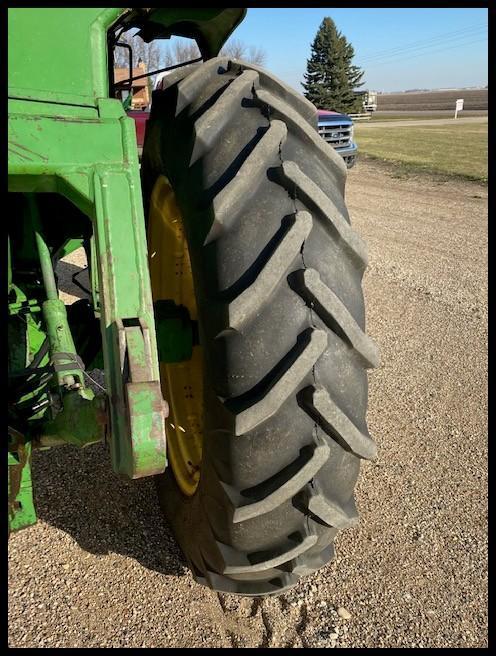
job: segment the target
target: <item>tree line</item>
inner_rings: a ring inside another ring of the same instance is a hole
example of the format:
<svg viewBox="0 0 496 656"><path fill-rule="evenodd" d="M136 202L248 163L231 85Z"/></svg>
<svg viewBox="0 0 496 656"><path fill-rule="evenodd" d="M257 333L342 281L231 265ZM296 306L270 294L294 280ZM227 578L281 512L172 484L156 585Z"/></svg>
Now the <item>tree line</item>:
<svg viewBox="0 0 496 656"><path fill-rule="evenodd" d="M195 59L201 56L195 41L189 40L175 40L171 43L159 45L157 40L147 43L130 31L120 36L119 41L131 46L133 54L133 65L137 64L140 59L144 62L148 71L156 70ZM221 50L220 54L231 58L244 60L261 66L265 64L267 55L265 50L261 47L249 45L238 39L230 39ZM115 50L114 60L117 67L128 67L128 50L117 46Z"/></svg>

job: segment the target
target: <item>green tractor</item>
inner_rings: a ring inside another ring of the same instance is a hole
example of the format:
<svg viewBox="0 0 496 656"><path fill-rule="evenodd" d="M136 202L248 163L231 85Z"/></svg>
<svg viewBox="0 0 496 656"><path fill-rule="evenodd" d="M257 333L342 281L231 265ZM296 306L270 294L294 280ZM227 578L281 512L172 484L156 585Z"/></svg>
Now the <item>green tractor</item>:
<svg viewBox="0 0 496 656"><path fill-rule="evenodd" d="M244 9L17 8L9 10L9 190L12 204L8 217L9 528L13 531L36 522L30 467L32 451L67 444L83 446L104 440L109 444L114 472L127 478L156 477L158 500L197 581L220 591L248 595L278 594L332 559L335 532L357 522L353 492L361 460L373 458L377 449L366 428L367 368L378 365L378 350L365 333L365 313L361 282L367 259L365 244L351 228L344 198L346 167L341 158L317 133L317 110L299 94L259 67L217 55L245 14ZM147 42L177 35L196 39L202 60L173 68L154 92L140 166L134 124L118 98L124 83L115 83L113 56L121 35L132 28ZM59 260L83 246L87 254L91 297L66 306L59 297ZM104 369L104 384L95 390L88 371Z"/></svg>

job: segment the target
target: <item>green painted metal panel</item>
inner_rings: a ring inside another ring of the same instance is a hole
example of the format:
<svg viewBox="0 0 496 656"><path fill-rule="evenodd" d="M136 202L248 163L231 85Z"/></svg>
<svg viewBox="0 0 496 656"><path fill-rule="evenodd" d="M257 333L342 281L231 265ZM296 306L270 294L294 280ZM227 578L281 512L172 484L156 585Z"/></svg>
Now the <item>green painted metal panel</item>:
<svg viewBox="0 0 496 656"><path fill-rule="evenodd" d="M147 268L143 212L141 206L134 206L132 190L133 178L125 172L113 171L105 171L95 178L97 208L104 218L102 225L103 238L100 243L104 250L99 250L99 256L106 264L105 278L108 282L110 296L108 306L118 309L120 317L127 318L137 317L145 310L148 317L148 326L152 318L149 312L151 307L149 290L142 287L143 273ZM115 320L115 316L109 315L109 321Z"/></svg>
<svg viewBox="0 0 496 656"><path fill-rule="evenodd" d="M9 174L18 175L55 175L64 167L73 166L75 170L100 163L121 163L124 155L119 121L103 119L87 120L83 122L76 120L26 116L21 114L9 113L8 128ZM133 119L126 118L130 123L134 129ZM115 104L121 105L116 99ZM98 145L94 142L98 138Z"/></svg>
<svg viewBox="0 0 496 656"><path fill-rule="evenodd" d="M98 99L108 95L107 45L106 38L107 29L125 9L118 8L8 8L8 62L9 96L12 97L82 105L95 105Z"/></svg>
<svg viewBox="0 0 496 656"><path fill-rule="evenodd" d="M21 100L13 98L8 98L8 110L9 114L15 114L36 117L35 120L39 118L52 117L56 119L69 118L78 118L82 123L85 119L92 120L98 120L99 116L98 107L85 107L52 103L39 101L34 102L31 100Z"/></svg>
<svg viewBox="0 0 496 656"><path fill-rule="evenodd" d="M56 254L56 260L61 259L69 255L80 248L84 246L84 239L80 238L76 238L74 239L70 239L66 241Z"/></svg>
<svg viewBox="0 0 496 656"><path fill-rule="evenodd" d="M45 444L49 445L51 440L63 442L82 447L102 441L106 433L107 418L106 401L105 396L95 396L91 390L87 389L83 395L78 392L70 392L64 396L64 410L58 414L55 419L44 424L37 439L39 444Z"/></svg>

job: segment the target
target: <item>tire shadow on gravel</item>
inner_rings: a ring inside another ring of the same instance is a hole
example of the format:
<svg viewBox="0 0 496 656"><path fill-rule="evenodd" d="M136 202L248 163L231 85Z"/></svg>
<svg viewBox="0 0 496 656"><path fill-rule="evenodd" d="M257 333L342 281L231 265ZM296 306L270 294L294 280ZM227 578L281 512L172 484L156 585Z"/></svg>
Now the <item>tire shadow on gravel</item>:
<svg viewBox="0 0 496 656"><path fill-rule="evenodd" d="M72 536L83 550L98 555L114 553L133 558L146 568L163 574L179 576L188 573L186 562L176 543L168 524L161 514L153 480L145 479L130 481L120 478L113 472L107 447L99 443L82 449L68 445L34 453L32 472L38 518Z"/></svg>
<svg viewBox="0 0 496 656"><path fill-rule="evenodd" d="M180 576L187 573L188 569L184 558L178 547L171 531L159 508L154 481L148 478L132 481L120 478L113 472L107 447L100 443L81 449L71 446L58 447L45 451L36 451L33 456L33 481L37 514L39 519L63 531L73 537L81 548L89 553L101 555L115 553L133 558L148 569L164 574ZM57 268L58 284L60 291L78 298L89 297L71 281L74 274L83 286L90 288L84 252L80 249L71 255L81 266L65 261L59 262Z"/></svg>

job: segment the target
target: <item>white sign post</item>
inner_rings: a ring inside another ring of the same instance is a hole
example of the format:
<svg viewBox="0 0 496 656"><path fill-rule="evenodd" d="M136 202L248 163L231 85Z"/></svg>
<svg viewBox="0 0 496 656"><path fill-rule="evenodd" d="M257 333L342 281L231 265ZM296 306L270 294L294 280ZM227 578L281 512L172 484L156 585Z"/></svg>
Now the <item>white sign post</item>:
<svg viewBox="0 0 496 656"><path fill-rule="evenodd" d="M464 100L465 99L457 99L456 101L455 114L454 118L456 119L459 111L463 110Z"/></svg>

